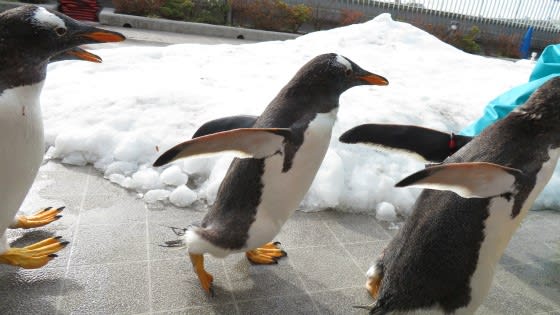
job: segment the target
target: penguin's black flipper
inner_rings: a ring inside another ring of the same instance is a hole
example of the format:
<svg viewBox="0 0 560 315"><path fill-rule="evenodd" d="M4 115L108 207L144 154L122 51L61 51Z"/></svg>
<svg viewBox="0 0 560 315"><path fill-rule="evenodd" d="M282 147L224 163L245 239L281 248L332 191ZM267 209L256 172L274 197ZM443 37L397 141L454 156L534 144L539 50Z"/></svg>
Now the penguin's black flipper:
<svg viewBox="0 0 560 315"><path fill-rule="evenodd" d="M441 162L454 153L472 139L472 137L450 134L422 127L410 125L378 124L365 124L353 128L345 132L340 136L339 141L346 143L362 143L375 146L381 149L390 149L402 151L416 156L428 162Z"/></svg>
<svg viewBox="0 0 560 315"><path fill-rule="evenodd" d="M224 131L243 128L249 128L253 127L255 123L259 116L242 115L238 115L234 116L225 117L209 121L205 123L196 131L192 137L194 139L202 136Z"/></svg>
<svg viewBox="0 0 560 315"><path fill-rule="evenodd" d="M161 166L180 158L198 155L204 155L225 152L231 152L238 153L239 157L264 158L280 153L283 154L284 150L284 144L292 139L292 133L290 129L282 128L244 128L220 132L192 139L177 145L165 152L154 162L154 166Z"/></svg>
<svg viewBox="0 0 560 315"><path fill-rule="evenodd" d="M522 170L507 167L492 163L482 162L468 162L466 163L448 163L426 168L411 175L402 180L395 185L397 187L404 187L411 186L439 190L447 190L452 191L464 198L484 198L507 195L510 195L516 192L516 182L518 177L523 176Z"/></svg>

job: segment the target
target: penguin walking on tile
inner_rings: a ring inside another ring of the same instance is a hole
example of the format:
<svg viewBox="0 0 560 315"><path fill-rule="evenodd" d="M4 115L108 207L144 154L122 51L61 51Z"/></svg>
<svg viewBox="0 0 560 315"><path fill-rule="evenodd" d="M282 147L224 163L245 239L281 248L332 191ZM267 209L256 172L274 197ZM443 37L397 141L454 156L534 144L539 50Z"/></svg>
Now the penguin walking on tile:
<svg viewBox="0 0 560 315"><path fill-rule="evenodd" d="M261 115L252 123L245 121L242 125L247 128L234 129L240 124L226 120L226 125L220 122L198 132L197 137L172 148L157 159L153 166L161 166L181 157L224 151L237 151L250 158L234 160L221 184L215 202L200 223L190 226L185 234L186 244L191 261L203 289L212 294L212 276L204 270L203 254L208 253L216 257L224 257L231 253L245 252L248 259L255 264L273 264L286 254L272 241L288 218L294 212L308 190L316 174L328 148L339 105L339 96L351 87L362 85L385 85L389 82L384 78L366 71L347 58L333 53L317 56L303 66L271 102Z"/></svg>
<svg viewBox="0 0 560 315"><path fill-rule="evenodd" d="M32 228L47 224L58 219L63 208L46 208L30 216L15 216L34 180L43 158L44 150L43 124L39 102L40 94L46 76L47 64L51 61L78 59L99 62L99 57L76 46L84 44L121 41L125 38L119 33L107 31L78 22L61 14L38 6L26 5L0 13L0 146L2 147L0 157L0 201L2 205L0 212L0 263L29 268L39 268L56 256L54 253L63 248L68 242L61 242L59 237L50 238L23 248L12 248L8 245L5 233L7 228Z"/></svg>
<svg viewBox="0 0 560 315"><path fill-rule="evenodd" d="M550 80L535 92L527 102L496 123L489 127L441 164L426 168L396 183L397 187L413 186L427 189L423 190L415 203L412 213L398 233L383 251L373 266L368 270L366 287L376 301L368 307L370 314L400 314L422 312L445 314L473 314L484 301L491 286L495 267L514 233L537 197L551 177L560 155L560 78L556 77Z"/></svg>

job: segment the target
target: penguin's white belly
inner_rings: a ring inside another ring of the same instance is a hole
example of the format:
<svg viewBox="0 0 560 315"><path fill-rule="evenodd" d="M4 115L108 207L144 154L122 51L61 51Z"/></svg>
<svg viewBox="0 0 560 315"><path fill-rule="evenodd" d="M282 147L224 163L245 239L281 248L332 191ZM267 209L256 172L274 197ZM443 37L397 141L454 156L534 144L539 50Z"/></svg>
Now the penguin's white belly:
<svg viewBox="0 0 560 315"><path fill-rule="evenodd" d="M278 233L283 225L289 217L296 210L310 186L323 160L329 145L333 126L336 120L337 108L328 113L318 115L312 120L305 131L303 142L294 156L292 166L286 173L282 172L284 156L274 156L265 160L264 172L262 178L263 187L260 204L257 208L256 217L248 232L249 237L246 243L245 249L253 249L271 241Z"/></svg>
<svg viewBox="0 0 560 315"><path fill-rule="evenodd" d="M524 203L519 214L512 220L511 215L514 200L507 201L505 198L495 198L490 202L489 216L485 221L484 239L481 245L477 265L470 284L471 290L471 302L465 307L457 310L456 314L473 314L484 301L491 286L496 265L500 259L514 233L532 206L535 200L548 182L553 173L560 155L560 149L549 150L549 155L550 159L543 165L536 178L535 186Z"/></svg>
<svg viewBox="0 0 560 315"><path fill-rule="evenodd" d="M42 119L39 103L39 96L43 82L37 84L5 90L0 96L0 220L0 235L4 234L9 225L13 223L14 218L18 210L34 180L42 161L44 150L44 139ZM5 251L7 245L4 240L0 237L0 252Z"/></svg>

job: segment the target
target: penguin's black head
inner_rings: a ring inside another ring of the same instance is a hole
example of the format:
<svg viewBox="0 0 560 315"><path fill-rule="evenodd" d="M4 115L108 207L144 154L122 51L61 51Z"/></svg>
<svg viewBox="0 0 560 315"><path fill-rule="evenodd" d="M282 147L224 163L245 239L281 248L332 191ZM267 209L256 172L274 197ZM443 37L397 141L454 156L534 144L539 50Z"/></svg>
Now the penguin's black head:
<svg viewBox="0 0 560 315"><path fill-rule="evenodd" d="M27 72L33 72L34 68L40 75L50 58L57 55L58 60L77 59L92 61L99 61L100 58L81 49L75 49L78 45L97 43L122 41L126 38L119 33L103 30L77 21L60 13L49 10L42 7L31 5L26 5L0 13L0 68L5 72L11 69L23 69Z"/></svg>
<svg viewBox="0 0 560 315"><path fill-rule="evenodd" d="M533 93L526 103L516 109L512 114L516 115L534 122L538 126L544 126L554 127L556 131L560 129L560 77L554 77L546 82Z"/></svg>
<svg viewBox="0 0 560 315"><path fill-rule="evenodd" d="M311 84L321 86L338 95L342 94L343 92L352 87L362 85L388 85L388 80L379 75L368 72L346 57L332 53L317 56L301 68L294 78L294 80L299 80L306 84Z"/></svg>

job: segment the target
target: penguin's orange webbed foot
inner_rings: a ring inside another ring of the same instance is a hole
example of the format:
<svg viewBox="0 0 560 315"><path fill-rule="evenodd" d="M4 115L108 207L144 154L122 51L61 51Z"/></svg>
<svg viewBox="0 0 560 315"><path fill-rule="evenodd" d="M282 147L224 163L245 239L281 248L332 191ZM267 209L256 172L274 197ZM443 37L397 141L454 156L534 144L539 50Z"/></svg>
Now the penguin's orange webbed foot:
<svg viewBox="0 0 560 315"><path fill-rule="evenodd" d="M246 256L251 263L256 264L277 264L277 260L288 255L286 252L278 247L279 242L272 242L266 244L261 247L246 252Z"/></svg>
<svg viewBox="0 0 560 315"><path fill-rule="evenodd" d="M12 229L19 228L26 229L40 227L55 221L61 218L60 212L64 210L65 207L61 207L57 208L48 207L43 209L32 215L26 216L20 216L16 217L16 222L9 227Z"/></svg>
<svg viewBox="0 0 560 315"><path fill-rule="evenodd" d="M371 277L369 277L366 283L366 288L369 293L372 297L372 298L377 299L381 285L382 276L381 276L377 274Z"/></svg>
<svg viewBox="0 0 560 315"><path fill-rule="evenodd" d="M64 248L69 242L61 242L59 237L52 237L22 248L10 248L5 252L0 255L0 263L21 267L27 269L32 269L39 268L47 264L51 260L57 256L55 253Z"/></svg>
<svg viewBox="0 0 560 315"><path fill-rule="evenodd" d="M204 266L204 258L202 254L189 254L190 259L196 274L197 274L200 283L203 289L209 294L213 297L215 296L212 284L213 282L213 276L205 271Z"/></svg>

